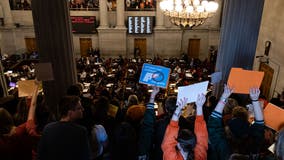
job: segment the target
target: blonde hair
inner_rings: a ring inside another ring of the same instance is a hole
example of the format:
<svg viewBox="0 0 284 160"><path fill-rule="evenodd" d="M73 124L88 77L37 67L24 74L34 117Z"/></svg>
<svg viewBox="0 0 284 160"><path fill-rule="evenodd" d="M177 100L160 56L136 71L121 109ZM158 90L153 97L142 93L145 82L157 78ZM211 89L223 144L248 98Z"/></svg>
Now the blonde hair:
<svg viewBox="0 0 284 160"><path fill-rule="evenodd" d="M135 95L133 94L129 96L128 99L128 107L129 107L133 105L137 105L138 103L138 97Z"/></svg>

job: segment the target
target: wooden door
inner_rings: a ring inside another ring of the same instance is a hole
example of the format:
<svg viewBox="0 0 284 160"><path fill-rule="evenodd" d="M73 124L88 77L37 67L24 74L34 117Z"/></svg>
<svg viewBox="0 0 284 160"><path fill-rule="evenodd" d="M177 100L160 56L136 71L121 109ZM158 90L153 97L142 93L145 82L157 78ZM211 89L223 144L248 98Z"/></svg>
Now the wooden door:
<svg viewBox="0 0 284 160"><path fill-rule="evenodd" d="M188 54L189 58L199 58L200 43L200 39L189 39L188 48Z"/></svg>
<svg viewBox="0 0 284 160"><path fill-rule="evenodd" d="M31 52L37 51L37 47L36 40L35 38L25 38L26 49L28 53L33 53Z"/></svg>
<svg viewBox="0 0 284 160"><path fill-rule="evenodd" d="M135 38L134 41L134 53L138 48L139 50L138 55L135 55L143 59L146 59L147 51L147 43L146 38Z"/></svg>
<svg viewBox="0 0 284 160"><path fill-rule="evenodd" d="M82 57L84 57L88 56L88 50L91 46L92 48L92 42L91 38L80 38L80 52Z"/></svg>
<svg viewBox="0 0 284 160"><path fill-rule="evenodd" d="M271 87L274 71L275 70L268 65L269 64L264 63L260 63L259 71L263 71L264 72L264 76L260 89L262 94L268 99L270 99L269 95Z"/></svg>

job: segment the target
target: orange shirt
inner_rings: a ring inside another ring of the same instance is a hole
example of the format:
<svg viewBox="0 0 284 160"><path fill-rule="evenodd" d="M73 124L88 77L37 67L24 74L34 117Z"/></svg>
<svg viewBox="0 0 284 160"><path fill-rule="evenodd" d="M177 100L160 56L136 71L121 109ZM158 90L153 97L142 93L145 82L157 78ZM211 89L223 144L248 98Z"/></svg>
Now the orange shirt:
<svg viewBox="0 0 284 160"><path fill-rule="evenodd" d="M167 127L163 142L161 148L162 146L163 154L163 159L166 160L183 160L183 158L180 152L175 148L177 144L176 140L178 135L179 126L178 125L178 121L171 121L169 125ZM196 116L194 132L196 136L197 142L197 143L194 149L194 159L197 160L205 160L207 159L208 139L208 134L206 124L204 120L203 116Z"/></svg>

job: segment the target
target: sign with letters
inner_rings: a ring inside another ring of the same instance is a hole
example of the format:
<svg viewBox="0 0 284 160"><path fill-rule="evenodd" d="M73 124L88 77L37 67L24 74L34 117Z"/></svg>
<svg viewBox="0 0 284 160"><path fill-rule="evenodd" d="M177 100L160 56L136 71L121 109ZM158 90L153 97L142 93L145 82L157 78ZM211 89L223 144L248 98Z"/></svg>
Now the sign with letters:
<svg viewBox="0 0 284 160"><path fill-rule="evenodd" d="M163 88L167 88L168 80L169 80L169 76L171 69L169 68L156 65L148 64L149 63L144 63L143 66L140 77L139 82L140 83L146 84Z"/></svg>

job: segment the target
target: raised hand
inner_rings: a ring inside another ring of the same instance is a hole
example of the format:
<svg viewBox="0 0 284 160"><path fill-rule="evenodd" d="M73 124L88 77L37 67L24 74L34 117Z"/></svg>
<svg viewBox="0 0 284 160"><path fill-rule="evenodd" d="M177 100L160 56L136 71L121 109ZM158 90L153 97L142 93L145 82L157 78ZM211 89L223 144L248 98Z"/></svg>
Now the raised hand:
<svg viewBox="0 0 284 160"><path fill-rule="evenodd" d="M152 87L153 90L151 94L151 97L154 97L159 93L160 89L159 87L155 86Z"/></svg>
<svg viewBox="0 0 284 160"><path fill-rule="evenodd" d="M196 105L197 107L201 107L202 108L206 100L206 98L204 94L199 94L197 98Z"/></svg>
<svg viewBox="0 0 284 160"><path fill-rule="evenodd" d="M253 101L257 101L259 98L260 92L259 88L256 88L252 87L251 89L250 87L250 92L249 92L251 100Z"/></svg>
<svg viewBox="0 0 284 160"><path fill-rule="evenodd" d="M227 99L233 92L233 88L232 88L226 84L224 86L224 91L221 97L223 99Z"/></svg>
<svg viewBox="0 0 284 160"><path fill-rule="evenodd" d="M196 115L203 115L203 110L202 109L204 104L206 100L206 98L204 94L199 94L197 98L197 99L196 103L195 103L197 107L196 110Z"/></svg>
<svg viewBox="0 0 284 160"><path fill-rule="evenodd" d="M155 86L152 87L153 90L150 97L149 103L154 103L155 98L158 93L159 93L160 89L159 87Z"/></svg>
<svg viewBox="0 0 284 160"><path fill-rule="evenodd" d="M183 97L185 98L179 100L177 104L178 104L178 106L176 110L180 110L180 111L186 106L188 98Z"/></svg>
<svg viewBox="0 0 284 160"><path fill-rule="evenodd" d="M177 106L178 106L175 111L172 117L172 120L177 121L178 121L179 118L182 112L182 109L186 106L188 98L183 97L185 98L178 100Z"/></svg>

